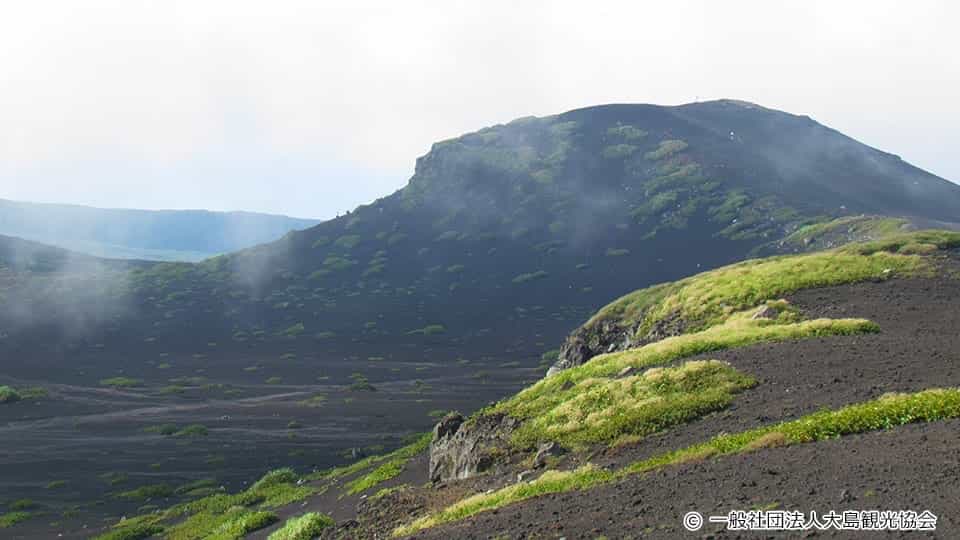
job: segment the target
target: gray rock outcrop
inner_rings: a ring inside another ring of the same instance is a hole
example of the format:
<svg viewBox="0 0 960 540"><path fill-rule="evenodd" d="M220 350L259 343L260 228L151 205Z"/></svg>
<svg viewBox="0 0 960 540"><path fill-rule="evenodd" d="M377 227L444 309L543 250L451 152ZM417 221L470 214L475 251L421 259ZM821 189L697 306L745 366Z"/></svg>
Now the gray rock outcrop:
<svg viewBox="0 0 960 540"><path fill-rule="evenodd" d="M517 420L502 414L482 415L468 423L461 414L452 413L443 418L434 428L434 437L430 446L429 477L432 482L440 482L455 479L465 479L489 470L497 464L499 459L505 455L509 446L509 437L519 424Z"/></svg>

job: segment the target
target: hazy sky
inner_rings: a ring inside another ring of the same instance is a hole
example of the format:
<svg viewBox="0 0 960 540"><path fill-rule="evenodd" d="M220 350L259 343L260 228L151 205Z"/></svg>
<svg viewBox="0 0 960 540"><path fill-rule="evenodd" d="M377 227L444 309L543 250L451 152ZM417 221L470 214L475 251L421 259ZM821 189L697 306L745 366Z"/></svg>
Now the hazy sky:
<svg viewBox="0 0 960 540"><path fill-rule="evenodd" d="M546 115L588 105L617 102L673 104L724 97L743 99L811 117L951 180L960 182L960 32L960 1L693 2L475 1L396 2L246 1L32 0L6 3L0 14L0 198L124 207L238 209L324 218L402 187L432 142L526 115Z"/></svg>

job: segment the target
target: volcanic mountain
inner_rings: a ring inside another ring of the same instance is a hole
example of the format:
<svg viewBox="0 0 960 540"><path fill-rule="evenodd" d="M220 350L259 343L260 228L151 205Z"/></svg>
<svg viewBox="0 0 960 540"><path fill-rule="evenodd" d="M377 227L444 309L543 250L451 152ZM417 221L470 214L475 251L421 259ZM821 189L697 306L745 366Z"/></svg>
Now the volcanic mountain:
<svg viewBox="0 0 960 540"><path fill-rule="evenodd" d="M419 161L407 187L348 214L259 246L193 263L161 263L102 259L0 236L0 386L10 399L0 410L1 435L18 442L0 462L0 492L59 508L68 498L101 519L134 514L146 499L175 503L202 493L235 491L270 468L319 469L400 446L404 435L425 430L448 410L474 411L529 384L529 389L466 421L450 416L437 437L327 473L347 482L314 504L340 521L350 521L356 500L402 469L411 475L394 480L420 485L431 476L446 481L491 463L510 464L495 482L514 482L540 445L552 442L571 450L659 430L660 418L680 423L723 408L760 379L795 364L784 341L759 376L725 356L740 372L703 357L665 373L706 386L713 393L684 392L676 414L654 414L630 430L616 423L616 408L601 408L587 421L569 413L590 397L589 384L621 397L617 380L636 380L654 402L660 387L639 380L664 343L680 343L683 355L740 340L853 334L852 344L883 327L882 342L862 341L867 349L889 348L915 330L873 312L906 279L915 280L908 304L952 280L957 237L915 232L918 228L957 229L960 187L803 117L727 100L678 106L614 105L586 108L544 118L524 118L438 143ZM330 477L317 472L301 490L292 471L282 471L256 484L226 507L265 500L282 505L324 488ZM856 320L817 322L833 316L829 303L790 296L831 284L850 285L845 298L858 302L858 282L881 283L869 307L836 307ZM814 368L831 407L876 398L882 377L867 379L844 401L832 381L846 378L816 346L808 355L827 358ZM393 505L398 515L360 519L411 530L452 522L442 506L471 491L462 486L431 499L434 512L411 523L412 507ZM499 441L503 421L514 423L510 444L480 445L493 454L456 457L476 426L490 428ZM922 312L940 330L949 325L950 296L937 295L937 309ZM789 387L811 397L796 411L807 413L824 401L801 381ZM744 430L762 415L786 421L797 416L746 408ZM589 468L561 481L602 479ZM179 518L164 513L163 524L147 522L144 535ZM932 387L926 378L920 386L889 385L892 392ZM930 355L942 355L946 341L932 338ZM88 517L79 516L65 527L81 530ZM885 355L884 368L895 369L900 357ZM945 278L925 279L946 263ZM863 247L837 251L839 245L864 241ZM782 257L822 249L826 255ZM538 383L552 364L557 375ZM571 466L591 453L574 452ZM406 464L414 455L422 471Z"/></svg>
<svg viewBox="0 0 960 540"><path fill-rule="evenodd" d="M73 292L90 286L62 289L62 275L25 295L9 287L4 302L20 306L0 312L7 334L20 333L56 347L116 343L162 343L166 352L193 350L215 340L225 349L244 349L272 341L318 348L357 343L388 347L425 342L488 347L494 334L497 351L555 340L608 300L644 284L671 280L771 249L803 225L836 217L877 214L942 226L960 216L960 187L908 164L896 156L866 146L813 120L738 101L725 100L676 106L612 105L585 108L545 118L524 118L437 143L417 163L415 173L405 188L341 217L260 246L192 264L137 265L132 271L87 273L103 296L93 305L85 293L78 301ZM26 311L45 323L39 329L10 315Z"/></svg>

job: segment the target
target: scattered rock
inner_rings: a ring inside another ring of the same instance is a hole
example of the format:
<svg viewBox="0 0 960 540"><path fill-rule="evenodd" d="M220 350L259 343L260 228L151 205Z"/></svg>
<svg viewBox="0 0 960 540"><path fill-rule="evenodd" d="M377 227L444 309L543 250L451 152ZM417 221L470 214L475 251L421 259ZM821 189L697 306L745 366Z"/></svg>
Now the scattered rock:
<svg viewBox="0 0 960 540"><path fill-rule="evenodd" d="M639 372L635 367L631 366L627 366L620 371L615 378L624 378L629 377L635 375Z"/></svg>
<svg viewBox="0 0 960 540"><path fill-rule="evenodd" d="M551 441L540 445L533 461L533 467L536 469L546 466L548 457L557 457L566 453L566 450L556 443Z"/></svg>
<svg viewBox="0 0 960 540"><path fill-rule="evenodd" d="M525 481L535 474L535 471L531 470L527 470L520 472L517 476L517 483L521 483Z"/></svg>
<svg viewBox="0 0 960 540"><path fill-rule="evenodd" d="M779 317L780 311L777 309L768 305L764 305L757 310L751 318L755 320L762 319L766 319L770 320L775 319Z"/></svg>

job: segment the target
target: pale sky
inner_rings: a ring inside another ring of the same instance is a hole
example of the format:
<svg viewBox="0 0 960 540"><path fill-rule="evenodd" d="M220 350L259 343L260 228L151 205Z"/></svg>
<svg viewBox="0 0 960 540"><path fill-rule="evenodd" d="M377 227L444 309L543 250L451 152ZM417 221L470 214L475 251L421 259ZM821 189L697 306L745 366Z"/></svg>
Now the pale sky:
<svg viewBox="0 0 960 540"><path fill-rule="evenodd" d="M523 116L552 114L579 107L613 102L673 104L727 97L803 114L951 180L960 182L960 1L656 1L397 1L367 2L199 0L32 0L6 3L0 11L0 198L117 207L247 210L326 218L404 186L416 161L436 141Z"/></svg>

